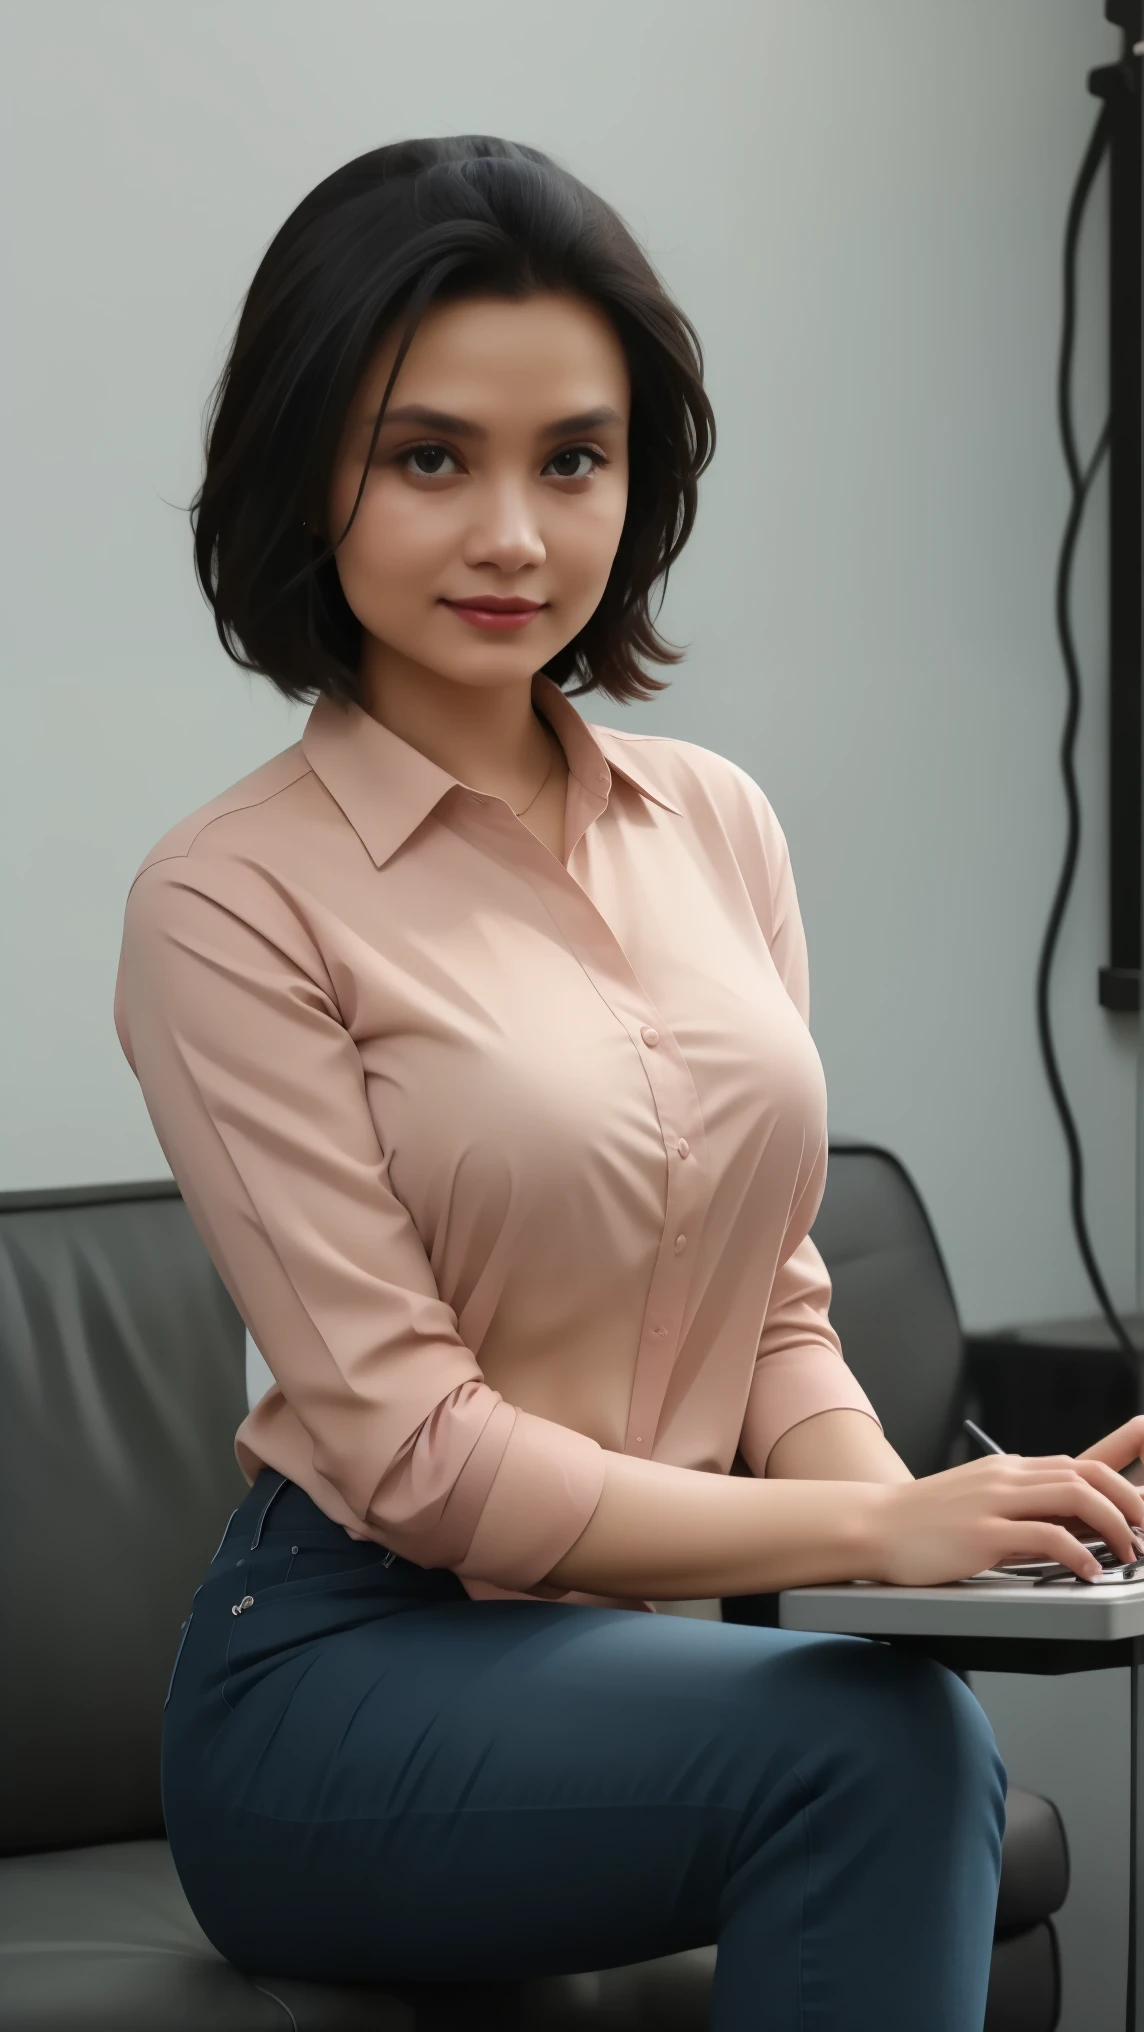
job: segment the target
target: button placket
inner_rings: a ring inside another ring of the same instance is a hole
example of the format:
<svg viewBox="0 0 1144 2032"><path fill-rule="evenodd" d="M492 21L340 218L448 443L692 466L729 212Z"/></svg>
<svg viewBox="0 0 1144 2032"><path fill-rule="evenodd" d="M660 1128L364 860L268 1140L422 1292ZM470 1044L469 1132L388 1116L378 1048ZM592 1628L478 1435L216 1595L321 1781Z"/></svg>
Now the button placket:
<svg viewBox="0 0 1144 2032"><path fill-rule="evenodd" d="M664 1257L662 1250L649 1295L644 1336L637 1358L624 1451L638 1447L650 1454L677 1352L676 1337L686 1298L689 1272L670 1252Z"/></svg>
<svg viewBox="0 0 1144 2032"><path fill-rule="evenodd" d="M659 1121L667 1164L667 1189L663 1227L650 1286L636 1363L624 1450L650 1454L675 1360L677 1338L695 1262L694 1242L701 1230L709 1194L704 1155L704 1132L697 1091L685 1061L670 1032L640 1017L648 1009L648 996L608 922L565 864L547 866L542 888L533 869L521 862L521 871L532 884L589 980L634 1042L646 1074ZM691 1130L691 1140L678 1132L684 1124ZM683 1247L676 1251L676 1236L684 1237Z"/></svg>
<svg viewBox="0 0 1144 2032"><path fill-rule="evenodd" d="M660 1246L648 1296L643 1336L637 1358L624 1450L650 1454L677 1353L678 1334L695 1260L689 1238L697 1232L702 1219L704 1175L701 1165L682 1162L691 1156L691 1143L670 1125L689 1115L695 1119L697 1138L703 1134L694 1087L681 1054L665 1048L662 1033L654 1024L642 1024L638 1033L647 1051L644 1063L663 1130L668 1163L668 1185Z"/></svg>

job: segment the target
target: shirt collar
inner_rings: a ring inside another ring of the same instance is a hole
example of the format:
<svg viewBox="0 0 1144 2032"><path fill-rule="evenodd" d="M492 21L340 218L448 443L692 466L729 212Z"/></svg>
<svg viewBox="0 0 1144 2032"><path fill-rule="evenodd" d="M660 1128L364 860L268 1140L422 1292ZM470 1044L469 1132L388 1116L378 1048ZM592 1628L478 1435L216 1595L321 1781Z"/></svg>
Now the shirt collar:
<svg viewBox="0 0 1144 2032"><path fill-rule="evenodd" d="M459 780L355 704L339 702L322 693L312 707L300 741L306 760L344 813L379 868L384 864ZM614 771L645 796L678 816L680 811L628 752L627 738L607 728L588 724L551 678L539 671L532 679L532 702L559 738L571 773L603 809Z"/></svg>

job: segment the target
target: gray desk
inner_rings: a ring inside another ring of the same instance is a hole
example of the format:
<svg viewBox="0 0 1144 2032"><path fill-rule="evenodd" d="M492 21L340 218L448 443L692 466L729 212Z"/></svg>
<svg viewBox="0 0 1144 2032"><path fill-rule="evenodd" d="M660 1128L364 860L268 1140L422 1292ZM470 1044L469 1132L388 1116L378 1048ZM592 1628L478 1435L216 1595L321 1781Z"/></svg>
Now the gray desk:
<svg viewBox="0 0 1144 2032"><path fill-rule="evenodd" d="M956 1669L1056 1674L1126 1665L1130 1674L1130 1878L1126 2032L1144 2032L1144 1592L1144 1584L1093 1587L1065 1584L1037 1587L986 1582L931 1588L888 1587L862 1583L786 1590L779 1597L779 1624L786 1629L866 1636L929 1654Z"/></svg>

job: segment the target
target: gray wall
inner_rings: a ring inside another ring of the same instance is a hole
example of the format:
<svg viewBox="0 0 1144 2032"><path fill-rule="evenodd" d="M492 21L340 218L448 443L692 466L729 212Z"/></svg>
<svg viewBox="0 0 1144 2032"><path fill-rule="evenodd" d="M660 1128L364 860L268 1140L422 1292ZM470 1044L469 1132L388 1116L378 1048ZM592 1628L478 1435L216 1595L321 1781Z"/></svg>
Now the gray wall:
<svg viewBox="0 0 1144 2032"><path fill-rule="evenodd" d="M1119 49L1098 0L825 0L576 0L455 0L165 4L40 0L7 14L6 270L20 311L9 339L4 718L5 949L19 956L3 1005L1 1188L148 1176L166 1169L111 1023L122 906L137 863L167 826L299 735L304 716L225 660L191 574L185 505L199 479L199 419L259 253L295 201L333 165L383 140L418 132L492 130L545 146L616 201L701 329L721 436L694 539L668 594L663 625L693 646L669 693L644 709L587 705L591 717L682 735L737 758L767 790L789 835L811 948L814 1031L827 1068L834 1129L886 1141L911 1167L935 1219L967 1325L1092 1309L1069 1230L1064 1149L1035 1051L1035 959L1063 845L1064 807L1055 764L1065 696L1051 597L1068 487L1054 420L1062 229L1069 192L1096 111L1084 75ZM1076 563L1075 633L1088 687L1078 753L1087 828L1054 991L1062 1060L1088 1152L1092 1230L1115 1299L1137 1298L1136 1026L1097 1009L1093 981L1104 952L1105 495L1098 488ZM1085 454L1105 409L1105 189L1101 181L1083 241L1076 415ZM1116 2020L1073 1989L1089 2032ZM1033 1730L1013 1772L1039 1779Z"/></svg>
<svg viewBox="0 0 1144 2032"><path fill-rule="evenodd" d="M171 822L297 736L304 715L226 663L191 575L185 504L199 479L199 417L258 256L291 205L339 160L401 133L489 128L547 146L618 203L701 328L722 437L694 538L667 598L664 624L693 646L669 693L647 708L592 707L599 717L680 734L734 756L759 778L788 830L810 938L814 1029L827 1068L834 1128L887 1140L911 1166L932 1209L969 1325L1090 1308L1068 1229L1063 1146L1036 1057L1032 982L1065 823L1055 761L1065 688L1052 626L1052 581L1068 490L1053 417L1063 211L1094 112L1084 72L1118 48L1096 0L835 3L497 0L491 7L344 0L321 15L297 0L195 5L41 3L8 15L7 267L21 312L8 343L9 473L4 723L18 766L6 783L3 825L24 872L5 912L29 991L6 1003L0 1186L111 1179L165 1168L110 1020L122 902L138 861ZM1135 1035L1093 997L1104 937L1103 761L1105 504L1099 489L1076 565L1077 640L1090 688L1079 753L1089 824L1055 992L1063 1061L1091 1160L1092 1223L1114 1296L1135 1300ZM1104 404L1103 185L1084 241L1077 405L1082 446L1093 442Z"/></svg>

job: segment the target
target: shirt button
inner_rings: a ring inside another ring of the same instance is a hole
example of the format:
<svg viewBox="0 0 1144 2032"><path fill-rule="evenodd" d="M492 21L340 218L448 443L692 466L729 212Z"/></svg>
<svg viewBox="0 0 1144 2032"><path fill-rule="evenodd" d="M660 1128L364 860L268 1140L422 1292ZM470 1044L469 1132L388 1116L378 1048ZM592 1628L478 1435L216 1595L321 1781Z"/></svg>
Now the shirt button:
<svg viewBox="0 0 1144 2032"><path fill-rule="evenodd" d="M666 1332L666 1328L661 1325L653 1328L653 1334L658 1337L663 1336Z"/></svg>
<svg viewBox="0 0 1144 2032"><path fill-rule="evenodd" d="M686 1158L689 1154L690 1147L686 1138L681 1138L678 1143L678 1153L682 1158Z"/></svg>
<svg viewBox="0 0 1144 2032"><path fill-rule="evenodd" d="M641 1031L641 1035L646 1045L650 1047L657 1046L659 1039L659 1033L654 1027L648 1026L644 1026Z"/></svg>
<svg viewBox="0 0 1144 2032"><path fill-rule="evenodd" d="M606 784L608 780L606 772L599 772L597 779L599 783Z"/></svg>
<svg viewBox="0 0 1144 2032"><path fill-rule="evenodd" d="M681 1234L676 1237L674 1246L676 1255L681 1254L686 1246L686 1236Z"/></svg>

